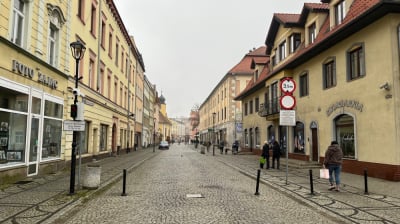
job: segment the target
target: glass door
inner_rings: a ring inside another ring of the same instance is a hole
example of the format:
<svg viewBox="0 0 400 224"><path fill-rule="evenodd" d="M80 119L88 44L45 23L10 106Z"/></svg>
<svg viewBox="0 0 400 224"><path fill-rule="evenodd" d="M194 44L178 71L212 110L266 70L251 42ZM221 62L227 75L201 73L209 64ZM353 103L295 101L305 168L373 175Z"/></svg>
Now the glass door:
<svg viewBox="0 0 400 224"><path fill-rule="evenodd" d="M40 127L39 122L40 121L38 117L35 117L33 114L31 121L30 139L29 146L29 153L28 172L27 176L35 175L39 174L38 173L39 155L38 153L39 145L39 131Z"/></svg>

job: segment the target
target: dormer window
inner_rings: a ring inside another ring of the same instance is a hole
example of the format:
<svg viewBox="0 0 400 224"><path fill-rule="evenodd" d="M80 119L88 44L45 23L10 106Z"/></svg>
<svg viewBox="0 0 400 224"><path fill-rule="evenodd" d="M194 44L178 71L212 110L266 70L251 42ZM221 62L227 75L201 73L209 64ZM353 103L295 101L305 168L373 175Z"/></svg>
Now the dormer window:
<svg viewBox="0 0 400 224"><path fill-rule="evenodd" d="M283 41L279 46L279 61L281 61L286 58L286 41Z"/></svg>
<svg viewBox="0 0 400 224"><path fill-rule="evenodd" d="M313 24L308 27L308 43L311 44L315 42L316 36L316 26L314 22Z"/></svg>
<svg viewBox="0 0 400 224"><path fill-rule="evenodd" d="M290 35L289 40L289 52L290 54L295 52L300 45L301 43L301 34L299 33L292 33L294 34Z"/></svg>
<svg viewBox="0 0 400 224"><path fill-rule="evenodd" d="M338 25L342 23L346 15L345 6L345 0L340 1L338 4L335 5L335 24Z"/></svg>
<svg viewBox="0 0 400 224"><path fill-rule="evenodd" d="M254 73L254 82L256 82L258 80L259 76L258 70L255 70Z"/></svg>

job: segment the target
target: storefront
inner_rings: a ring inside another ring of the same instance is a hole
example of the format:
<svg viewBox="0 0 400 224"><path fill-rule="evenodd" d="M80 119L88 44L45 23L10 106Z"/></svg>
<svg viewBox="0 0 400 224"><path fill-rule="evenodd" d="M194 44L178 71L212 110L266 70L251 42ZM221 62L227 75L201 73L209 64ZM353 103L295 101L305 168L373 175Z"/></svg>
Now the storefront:
<svg viewBox="0 0 400 224"><path fill-rule="evenodd" d="M6 176L8 171L29 176L39 174L39 164L48 164L62 160L63 154L63 136L62 125L64 114L64 104L63 93L57 89L61 79L65 80L65 86L67 82L65 77L53 78L45 73L53 73L32 61L25 60L21 58L21 61L13 60L9 61L10 70L1 69L0 82L0 176Z"/></svg>

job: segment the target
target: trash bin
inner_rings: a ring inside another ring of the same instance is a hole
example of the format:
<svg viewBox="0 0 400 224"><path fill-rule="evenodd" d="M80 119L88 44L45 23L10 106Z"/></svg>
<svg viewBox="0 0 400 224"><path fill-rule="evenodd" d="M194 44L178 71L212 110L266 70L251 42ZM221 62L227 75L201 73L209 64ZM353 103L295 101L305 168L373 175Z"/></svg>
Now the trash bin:
<svg viewBox="0 0 400 224"><path fill-rule="evenodd" d="M90 164L91 165L87 165L86 170L84 177L83 184L83 188L90 189L97 189L100 185L101 170L101 166L100 165L96 165Z"/></svg>

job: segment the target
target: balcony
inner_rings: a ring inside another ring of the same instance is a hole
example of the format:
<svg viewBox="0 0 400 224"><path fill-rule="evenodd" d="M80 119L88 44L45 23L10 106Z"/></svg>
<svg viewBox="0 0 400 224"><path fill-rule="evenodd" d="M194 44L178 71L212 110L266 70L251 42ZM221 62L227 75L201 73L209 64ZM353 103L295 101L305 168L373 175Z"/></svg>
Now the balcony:
<svg viewBox="0 0 400 224"><path fill-rule="evenodd" d="M274 120L279 119L280 106L279 103L279 98L275 98L275 99L269 101L265 103L260 104L259 113L258 111L259 116L264 117L266 117L266 120Z"/></svg>

